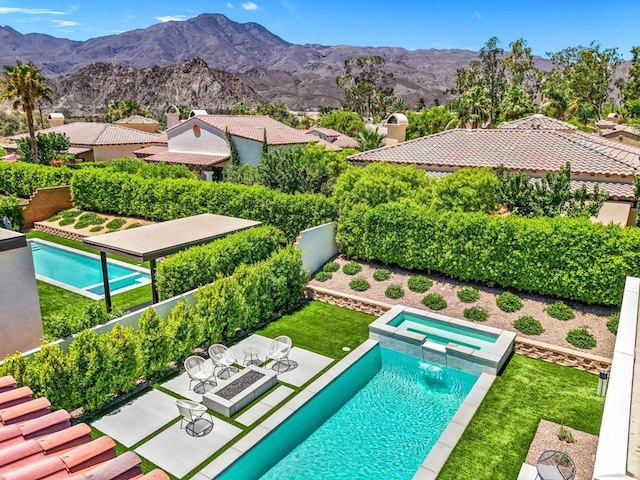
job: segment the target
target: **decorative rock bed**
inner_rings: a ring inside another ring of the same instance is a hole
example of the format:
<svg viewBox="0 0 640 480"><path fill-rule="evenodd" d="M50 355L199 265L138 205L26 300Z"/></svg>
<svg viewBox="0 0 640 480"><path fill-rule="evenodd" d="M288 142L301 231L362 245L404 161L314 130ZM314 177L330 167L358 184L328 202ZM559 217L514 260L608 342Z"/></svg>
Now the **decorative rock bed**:
<svg viewBox="0 0 640 480"><path fill-rule="evenodd" d="M250 365L233 377L233 381L223 386L219 386L203 395L203 404L214 411L229 418L246 406L275 386L277 382L277 373L272 370L268 370L252 365Z"/></svg>

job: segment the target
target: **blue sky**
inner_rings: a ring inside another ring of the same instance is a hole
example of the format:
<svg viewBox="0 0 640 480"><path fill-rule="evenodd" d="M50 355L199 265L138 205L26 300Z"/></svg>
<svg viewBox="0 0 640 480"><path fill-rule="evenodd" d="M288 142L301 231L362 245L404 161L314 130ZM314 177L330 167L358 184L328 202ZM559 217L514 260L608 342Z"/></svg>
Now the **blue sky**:
<svg viewBox="0 0 640 480"><path fill-rule="evenodd" d="M511 41L524 37L537 55L558 51L568 46L587 45L594 39L606 47L616 47L627 59L632 45L640 45L638 22L640 18L640 0L622 0L608 6L606 2L589 0L539 1L493 0L489 1L455 0L371 0L367 1L339 0L304 1L300 0L182 0L110 0L90 1L28 0L0 0L0 25L8 25L22 33L38 32L77 40L81 40L149 26L162 21L187 19L203 13L221 13L238 22L257 22L291 43L347 44L366 46L392 46L410 49L427 48L457 48L478 50L491 36L497 36L505 49Z"/></svg>

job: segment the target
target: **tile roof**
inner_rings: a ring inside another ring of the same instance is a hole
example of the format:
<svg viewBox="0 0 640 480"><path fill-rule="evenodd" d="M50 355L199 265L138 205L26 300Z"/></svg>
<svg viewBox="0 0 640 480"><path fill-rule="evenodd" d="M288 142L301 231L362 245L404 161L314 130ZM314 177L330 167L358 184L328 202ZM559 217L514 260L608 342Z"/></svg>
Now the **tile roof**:
<svg viewBox="0 0 640 480"><path fill-rule="evenodd" d="M69 414L64 410L50 412L50 403L44 398L32 399L32 390L28 387L16 387L16 383L12 376L0 377L0 480L51 480L56 479L91 480L169 480L168 476L158 468L145 476L140 469L141 459L133 451L116 456L115 443L110 437L105 436L92 440L90 427L82 422L71 427Z"/></svg>
<svg viewBox="0 0 640 480"><path fill-rule="evenodd" d="M146 157L144 157L144 160L150 162L159 162L180 164L198 166L210 166L222 163L230 159L230 155L216 155L200 154L176 152L170 152L165 150L165 152L156 153Z"/></svg>
<svg viewBox="0 0 640 480"><path fill-rule="evenodd" d="M313 128L306 130L305 133L316 136L313 132L317 132L321 134L320 138L327 141L333 145L343 148L357 148L358 144L356 140L346 135L332 129L319 127L313 127Z"/></svg>
<svg viewBox="0 0 640 480"><path fill-rule="evenodd" d="M140 115L134 115L119 120L113 123L118 124L137 124L135 125L150 124L157 125L160 123L152 118L145 117Z"/></svg>
<svg viewBox="0 0 640 480"><path fill-rule="evenodd" d="M640 129L633 127L625 125L620 125L614 124L615 126L610 130L602 133L602 136L607 137L616 136L620 132L628 133L632 135L639 136L640 138Z"/></svg>
<svg viewBox="0 0 640 480"><path fill-rule="evenodd" d="M37 131L36 133L49 133L54 132L66 135L73 146L125 145L132 144L154 144L161 140L161 135L107 123L89 122L75 122ZM11 140L17 140L29 134L23 134L10 137Z"/></svg>
<svg viewBox="0 0 640 480"><path fill-rule="evenodd" d="M168 151L168 147L165 145L151 145L153 146L148 146L132 151L138 158L145 158L151 155L161 153L165 153Z"/></svg>
<svg viewBox="0 0 640 480"><path fill-rule="evenodd" d="M633 175L640 169L640 148L622 144L593 135L576 132L569 134L558 131L546 130L496 129L494 130L470 129L454 129L401 143L353 155L350 160L358 162L374 162L383 161L402 164L412 164L424 166L443 166L456 168L467 167L495 167L502 163L506 168L533 171L559 171L567 162L571 163L572 173L579 173L628 176Z"/></svg>
<svg viewBox="0 0 640 480"><path fill-rule="evenodd" d="M496 128L501 129L536 130L549 130L572 131L576 131L577 127L569 123L553 118L545 116L541 114L536 114L524 118L501 124Z"/></svg>

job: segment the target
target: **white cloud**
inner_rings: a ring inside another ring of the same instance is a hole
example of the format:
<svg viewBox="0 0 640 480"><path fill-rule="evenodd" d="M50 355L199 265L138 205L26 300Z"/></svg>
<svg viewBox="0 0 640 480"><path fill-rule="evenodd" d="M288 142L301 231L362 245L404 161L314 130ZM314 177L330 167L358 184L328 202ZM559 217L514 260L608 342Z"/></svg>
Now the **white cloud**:
<svg viewBox="0 0 640 480"><path fill-rule="evenodd" d="M258 10L259 8L259 7L256 3L252 2L244 2L246 3L242 3L242 8L249 11Z"/></svg>
<svg viewBox="0 0 640 480"><path fill-rule="evenodd" d="M0 7L0 14L29 14L38 15L43 14L60 15L64 15L65 12L56 11L47 9L20 8L10 7Z"/></svg>
<svg viewBox="0 0 640 480"><path fill-rule="evenodd" d="M479 19L483 18L483 15L479 12L476 11L472 13L471 17L475 19Z"/></svg>
<svg viewBox="0 0 640 480"><path fill-rule="evenodd" d="M175 21L183 21L187 19L187 17L183 15L169 15L167 16L153 17L157 20L164 23L164 22Z"/></svg>
<svg viewBox="0 0 640 480"><path fill-rule="evenodd" d="M233 4L229 2L229 3L226 4L226 7L230 9L233 9L234 8Z"/></svg>
<svg viewBox="0 0 640 480"><path fill-rule="evenodd" d="M54 20L51 21L56 25L53 26L58 27L72 27L80 25L80 23L75 21Z"/></svg>

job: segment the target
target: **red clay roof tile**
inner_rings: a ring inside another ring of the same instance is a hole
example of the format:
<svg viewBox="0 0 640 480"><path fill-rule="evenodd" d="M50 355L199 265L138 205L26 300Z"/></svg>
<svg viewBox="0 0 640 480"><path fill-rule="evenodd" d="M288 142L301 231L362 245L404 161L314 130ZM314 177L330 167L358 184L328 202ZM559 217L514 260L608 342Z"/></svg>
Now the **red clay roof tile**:
<svg viewBox="0 0 640 480"><path fill-rule="evenodd" d="M61 480L69 477L65 464L59 457L51 457L23 467L0 475L0 480Z"/></svg>
<svg viewBox="0 0 640 480"><path fill-rule="evenodd" d="M30 440L0 450L0 474L15 470L29 464L36 463L46 458L45 455L39 444L34 440Z"/></svg>
<svg viewBox="0 0 640 480"><path fill-rule="evenodd" d="M15 379L11 376L3 376L1 377L0 378L0 392L3 392L15 388L16 384L16 383Z"/></svg>
<svg viewBox="0 0 640 480"><path fill-rule="evenodd" d="M49 413L51 405L47 398L38 398L4 409L0 409L0 422L5 425L13 424L40 417Z"/></svg>
<svg viewBox="0 0 640 480"><path fill-rule="evenodd" d="M55 433L50 434L36 440L46 455L58 454L81 445L92 441L90 426L84 423L80 423Z"/></svg>
<svg viewBox="0 0 640 480"><path fill-rule="evenodd" d="M65 453L60 456L70 473L77 473L116 457L115 448L115 441L107 436L103 436L85 444L79 446Z"/></svg>
<svg viewBox="0 0 640 480"><path fill-rule="evenodd" d="M6 408L23 403L32 399L33 392L30 388L25 386L25 387L16 388L0 393L0 410Z"/></svg>
<svg viewBox="0 0 640 480"><path fill-rule="evenodd" d="M140 465L141 461L136 453L129 451L105 463L85 474L89 480L127 480L141 476L141 472Z"/></svg>
<svg viewBox="0 0 640 480"><path fill-rule="evenodd" d="M38 438L64 429L70 427L70 414L65 410L58 410L42 416L16 424L17 425L25 439Z"/></svg>

